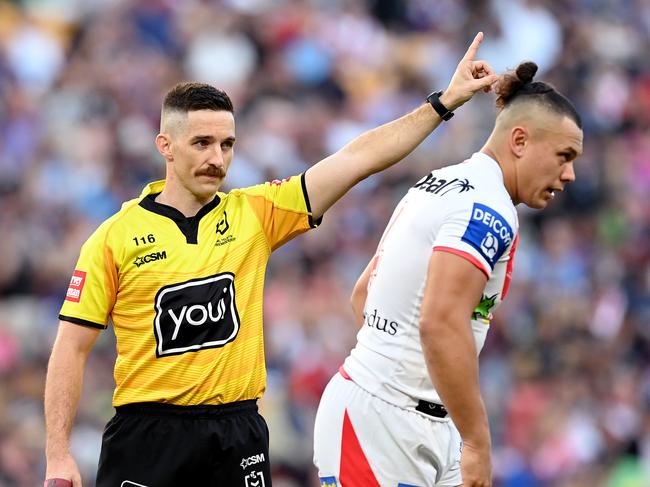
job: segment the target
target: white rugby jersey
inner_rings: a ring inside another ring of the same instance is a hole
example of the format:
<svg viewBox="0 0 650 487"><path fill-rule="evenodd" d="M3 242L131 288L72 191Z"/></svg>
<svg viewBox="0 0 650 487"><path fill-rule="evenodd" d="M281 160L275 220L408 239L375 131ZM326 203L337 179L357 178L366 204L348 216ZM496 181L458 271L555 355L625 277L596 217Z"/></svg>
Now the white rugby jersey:
<svg viewBox="0 0 650 487"><path fill-rule="evenodd" d="M358 342L342 367L356 383L369 392L400 407L415 407L419 400L441 402L429 377L421 345L419 332L420 310L423 299L431 251L447 251L467 259L489 278L471 321L477 352L483 347L492 313L506 294L509 285L517 239L518 223L517 213L504 184L502 170L494 159L482 153L475 153L471 158L459 164L434 171L423 178L410 189L396 208L385 230L375 255L364 311L364 323L357 336Z"/></svg>

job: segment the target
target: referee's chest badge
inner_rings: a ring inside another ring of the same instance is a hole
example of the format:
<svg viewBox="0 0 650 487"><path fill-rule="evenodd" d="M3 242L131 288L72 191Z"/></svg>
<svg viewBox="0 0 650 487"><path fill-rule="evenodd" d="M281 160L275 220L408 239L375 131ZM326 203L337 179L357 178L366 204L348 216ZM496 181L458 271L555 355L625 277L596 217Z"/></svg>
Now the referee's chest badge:
<svg viewBox="0 0 650 487"><path fill-rule="evenodd" d="M227 213L228 212L224 211L222 219L217 223L216 228L217 239L214 246L219 246L227 244L236 240L236 237L232 235L227 235L228 231L230 230L230 226L228 220Z"/></svg>

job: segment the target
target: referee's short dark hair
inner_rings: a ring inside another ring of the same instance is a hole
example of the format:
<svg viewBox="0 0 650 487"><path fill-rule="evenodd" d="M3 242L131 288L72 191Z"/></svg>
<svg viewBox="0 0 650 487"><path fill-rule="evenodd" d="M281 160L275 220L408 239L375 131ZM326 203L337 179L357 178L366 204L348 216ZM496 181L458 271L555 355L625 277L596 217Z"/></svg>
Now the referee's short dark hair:
<svg viewBox="0 0 650 487"><path fill-rule="evenodd" d="M225 92L205 83L189 82L182 82L174 86L165 96L162 108L164 112L168 110L185 112L201 110L227 111L233 113L234 111L232 102L230 98Z"/></svg>

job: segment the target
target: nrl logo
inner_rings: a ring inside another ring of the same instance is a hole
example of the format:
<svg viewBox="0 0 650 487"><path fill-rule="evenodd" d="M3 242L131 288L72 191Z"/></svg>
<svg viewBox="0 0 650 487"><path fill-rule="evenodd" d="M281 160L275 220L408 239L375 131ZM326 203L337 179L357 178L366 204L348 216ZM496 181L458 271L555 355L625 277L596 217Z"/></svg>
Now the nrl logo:
<svg viewBox="0 0 650 487"><path fill-rule="evenodd" d="M223 235L229 230L229 224L227 218L227 214L224 210L223 217L217 224L216 227L216 233Z"/></svg>

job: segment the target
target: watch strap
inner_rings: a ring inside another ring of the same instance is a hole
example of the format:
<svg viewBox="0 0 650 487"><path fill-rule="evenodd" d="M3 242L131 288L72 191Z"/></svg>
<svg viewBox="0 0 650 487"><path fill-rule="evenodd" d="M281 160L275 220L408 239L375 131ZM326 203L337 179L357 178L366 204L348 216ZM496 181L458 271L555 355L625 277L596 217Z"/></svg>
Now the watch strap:
<svg viewBox="0 0 650 487"><path fill-rule="evenodd" d="M433 108L443 121L447 121L453 117L454 113L444 106L440 100L440 97L444 91L440 90L430 94L426 99L426 100Z"/></svg>

